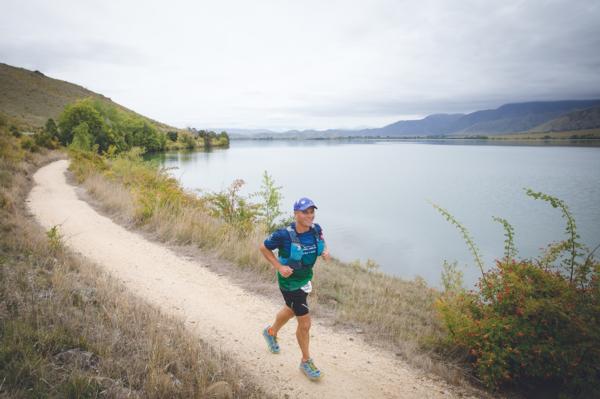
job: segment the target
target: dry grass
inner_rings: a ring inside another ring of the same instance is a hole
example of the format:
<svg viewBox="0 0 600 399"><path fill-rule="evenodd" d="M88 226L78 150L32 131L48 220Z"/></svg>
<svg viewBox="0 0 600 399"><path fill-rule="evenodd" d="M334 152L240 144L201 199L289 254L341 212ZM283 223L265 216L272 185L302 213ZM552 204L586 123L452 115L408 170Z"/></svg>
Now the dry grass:
<svg viewBox="0 0 600 399"><path fill-rule="evenodd" d="M124 287L94 266L63 248L60 237L49 238L27 214L22 204L31 184L31 174L40 165L64 154L34 155L21 151L0 126L0 190L2 201L0 208L0 368L0 397L118 397L181 398L204 397L208 387L218 381L225 381L236 397L266 397L234 363L187 333L182 322L166 316L126 292ZM112 191L116 195L111 201L122 203L121 212L128 212L129 206L118 191Z"/></svg>
<svg viewBox="0 0 600 399"><path fill-rule="evenodd" d="M463 383L467 373L446 355L445 360L435 353L441 340L446 334L432 306L440 294L421 280L407 281L380 273L358 263L347 264L334 260L327 262L322 261L315 271L315 291L311 294L312 310L318 315L329 318L332 324L363 333L373 343L393 351L408 362L425 370L433 372L456 384ZM259 276L262 282L275 284L275 277L271 265L266 262L257 249L266 234L259 226L251 233L242 235L236 229L209 215L201 199L177 189L182 198L172 201L154 201L148 218L139 219L139 212L131 210L130 202L147 204L147 199L141 199L139 185L152 186L156 191L143 193L159 199L172 189L173 179L134 160L126 167L121 160L115 164L108 160L108 170L100 174L89 170L86 186L90 192L104 203L104 209L117 214L123 210L119 219L133 221L137 228L153 234L158 240L172 244L189 245L202 248L205 253L229 261L250 275ZM149 173L157 180L150 184L146 179ZM79 169L79 161L75 161L74 169ZM252 281L245 288L254 289ZM129 197L123 194L124 190L129 192ZM120 193L111 198L112 193Z"/></svg>
<svg viewBox="0 0 600 399"><path fill-rule="evenodd" d="M104 205L106 209L110 209L113 213L114 217L120 218L121 222L131 223L135 214L135 205L129 191L122 185L105 180L100 174L93 174L85 181L84 186L89 193L100 201Z"/></svg>

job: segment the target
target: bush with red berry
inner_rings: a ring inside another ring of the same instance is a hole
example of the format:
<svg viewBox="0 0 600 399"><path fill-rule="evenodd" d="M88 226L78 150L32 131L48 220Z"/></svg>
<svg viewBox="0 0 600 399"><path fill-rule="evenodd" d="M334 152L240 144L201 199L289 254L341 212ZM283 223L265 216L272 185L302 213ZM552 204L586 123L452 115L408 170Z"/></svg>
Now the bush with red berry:
<svg viewBox="0 0 600 399"><path fill-rule="evenodd" d="M555 387L555 394L570 397L600 397L600 297L600 263L593 258L594 251L588 251L579 241L574 220L565 203L554 197L528 190L527 194L536 199L541 199L560 209L567 222L567 239L551 245L538 259L518 259L513 244L514 229L504 219L496 219L506 227L505 256L488 270L484 270L479 252L467 230L444 209L435 206L448 220L459 228L482 273L476 289L467 291L454 284L437 301L436 306L447 328L449 343L463 350L476 375L483 383L492 388L499 388L509 386L533 389L540 387ZM453 281L447 275L444 281Z"/></svg>

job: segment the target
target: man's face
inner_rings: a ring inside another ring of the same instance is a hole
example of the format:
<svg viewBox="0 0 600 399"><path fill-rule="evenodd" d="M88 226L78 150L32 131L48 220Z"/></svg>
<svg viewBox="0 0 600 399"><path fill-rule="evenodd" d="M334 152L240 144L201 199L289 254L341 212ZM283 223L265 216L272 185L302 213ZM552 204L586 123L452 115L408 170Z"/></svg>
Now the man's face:
<svg viewBox="0 0 600 399"><path fill-rule="evenodd" d="M315 207L311 207L303 211L295 211L295 215L296 223L305 227L310 227L313 223L315 215Z"/></svg>

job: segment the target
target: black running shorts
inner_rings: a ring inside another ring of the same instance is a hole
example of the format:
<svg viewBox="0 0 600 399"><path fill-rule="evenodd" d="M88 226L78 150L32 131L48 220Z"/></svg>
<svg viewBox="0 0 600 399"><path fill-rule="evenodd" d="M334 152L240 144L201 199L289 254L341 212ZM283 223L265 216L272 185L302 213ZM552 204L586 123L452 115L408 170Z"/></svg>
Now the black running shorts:
<svg viewBox="0 0 600 399"><path fill-rule="evenodd" d="M291 308L296 316L302 316L308 314L309 310L307 302L307 298L308 294L302 290L298 289L293 291L285 291L281 290L283 296L286 304L290 308Z"/></svg>

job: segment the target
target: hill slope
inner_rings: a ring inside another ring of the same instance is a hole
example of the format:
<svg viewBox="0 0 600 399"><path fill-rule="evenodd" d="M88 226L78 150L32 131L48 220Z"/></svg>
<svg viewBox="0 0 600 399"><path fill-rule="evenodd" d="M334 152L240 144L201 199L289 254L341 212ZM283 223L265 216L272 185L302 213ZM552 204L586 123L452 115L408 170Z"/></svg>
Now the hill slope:
<svg viewBox="0 0 600 399"><path fill-rule="evenodd" d="M397 122L379 129L370 130L371 135L394 136L451 134L455 135L472 134L504 134L527 131L536 128L542 128L543 124L547 123L566 114L573 113L570 121L574 121L583 115L577 112L587 108L600 106L600 100L571 100L567 101L533 102L505 104L496 109L478 111L464 115L449 115L445 114L429 116L421 120ZM593 124L591 118L585 128L599 127L600 124Z"/></svg>
<svg viewBox="0 0 600 399"><path fill-rule="evenodd" d="M39 71L30 71L26 69L14 67L0 62L0 114L4 115L8 122L24 129L35 129L43 126L49 117L56 120L66 105L80 99L92 97L115 106L123 110L140 116L150 121L163 131L172 130L176 131L180 130L142 116L114 102L109 98L72 83L48 77Z"/></svg>
<svg viewBox="0 0 600 399"><path fill-rule="evenodd" d="M534 132L540 132L563 131L574 130L591 129L600 127L600 106L590 108L568 113L550 121L537 126L530 131Z"/></svg>
<svg viewBox="0 0 600 399"><path fill-rule="evenodd" d="M456 129L454 127L465 115L463 114L434 114L420 120L399 121L378 129L370 129L371 133L372 134L384 136L393 135L416 135L421 136L447 134L452 132Z"/></svg>

